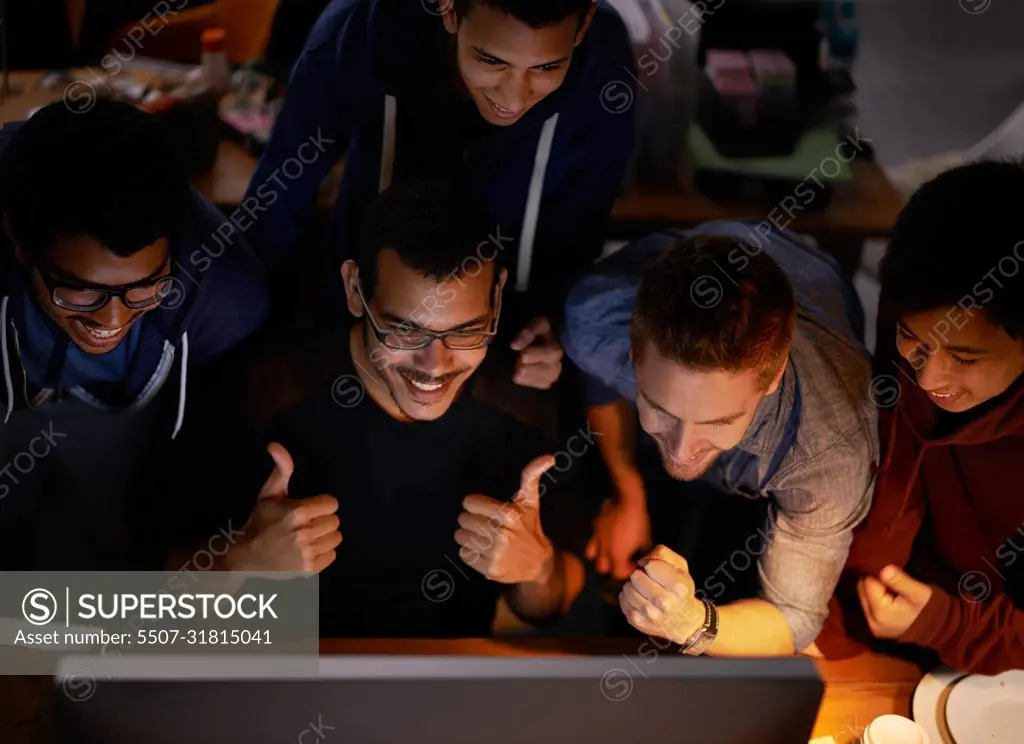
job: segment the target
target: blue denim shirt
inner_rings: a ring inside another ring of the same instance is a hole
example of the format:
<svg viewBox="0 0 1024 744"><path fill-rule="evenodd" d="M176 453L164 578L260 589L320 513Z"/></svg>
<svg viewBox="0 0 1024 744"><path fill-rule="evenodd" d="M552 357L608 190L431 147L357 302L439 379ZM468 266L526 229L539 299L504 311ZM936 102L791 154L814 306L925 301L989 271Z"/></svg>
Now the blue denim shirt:
<svg viewBox="0 0 1024 744"><path fill-rule="evenodd" d="M815 639L827 614L827 607L845 561L855 528L869 509L878 454L876 411L869 394L871 379L870 358L862 346L863 314L855 293L833 259L789 230L774 231L766 237L753 231L754 223L718 221L700 225L694 232L729 235L743 239L751 255L761 249L780 265L794 286L798 315L788 363L778 390L764 398L739 446L721 454L702 480L725 492L770 500L769 521L764 544L758 555L762 597L782 611L791 630L795 648L800 651ZM636 375L629 357L631 314L641 276L663 250L689 233L675 230L647 236L599 262L593 271L575 284L567 299L563 342L567 355L587 376L586 402L594 406L620 397L636 400ZM740 248L728 261L741 269L749 259ZM707 596L710 587L698 588L698 596Z"/></svg>

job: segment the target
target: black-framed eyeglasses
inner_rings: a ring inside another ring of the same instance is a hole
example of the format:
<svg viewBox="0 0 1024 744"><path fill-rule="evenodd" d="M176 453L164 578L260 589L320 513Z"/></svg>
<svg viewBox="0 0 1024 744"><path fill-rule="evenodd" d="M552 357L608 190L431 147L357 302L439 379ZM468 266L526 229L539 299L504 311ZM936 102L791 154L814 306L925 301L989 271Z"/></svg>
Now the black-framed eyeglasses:
<svg viewBox="0 0 1024 744"><path fill-rule="evenodd" d="M382 328L369 309L357 273L356 284L357 292L367 318L378 340L386 347L397 350L415 350L428 347L436 340L440 340L445 347L454 350L470 350L482 348L490 344L495 338L501 310L501 299L500 284L496 281L493 288L492 305L495 309L487 330L432 332L410 324L404 321L394 328Z"/></svg>
<svg viewBox="0 0 1024 744"><path fill-rule="evenodd" d="M60 308L80 312L95 312L106 306L112 297L117 297L129 309L143 309L157 304L165 298L173 287L173 278L169 275L161 275L170 259L167 260L155 274L133 283L118 286L92 285L62 278L56 275L48 268L40 264L36 265L41 277L51 296L51 301Z"/></svg>

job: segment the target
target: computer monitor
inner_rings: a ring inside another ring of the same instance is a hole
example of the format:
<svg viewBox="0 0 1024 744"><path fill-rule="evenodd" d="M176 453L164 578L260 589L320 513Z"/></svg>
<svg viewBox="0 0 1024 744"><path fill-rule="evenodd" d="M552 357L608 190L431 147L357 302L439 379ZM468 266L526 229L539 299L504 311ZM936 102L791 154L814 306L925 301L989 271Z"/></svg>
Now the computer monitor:
<svg viewBox="0 0 1024 744"><path fill-rule="evenodd" d="M745 660L698 658L664 654L657 657L598 656L594 657L354 656L321 657L318 677L311 679L235 679L226 665L220 679L189 680L187 665L162 662L165 679L142 679L153 671L101 681L86 701L66 694L59 674L55 679L55 710L60 744L223 744L228 741L249 744L530 744L792 744L809 740L824 686L812 661L798 658Z"/></svg>

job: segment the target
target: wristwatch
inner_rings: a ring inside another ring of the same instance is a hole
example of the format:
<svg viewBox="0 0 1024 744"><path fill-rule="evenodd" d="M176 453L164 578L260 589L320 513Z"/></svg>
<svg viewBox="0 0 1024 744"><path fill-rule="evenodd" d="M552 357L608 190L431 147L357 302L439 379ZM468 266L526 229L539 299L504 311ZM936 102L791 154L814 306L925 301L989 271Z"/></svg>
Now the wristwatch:
<svg viewBox="0 0 1024 744"><path fill-rule="evenodd" d="M712 601L704 599L702 601L705 607L705 617L704 622L681 646L680 653L687 655L700 656L708 649L717 636L718 628L718 613L717 609Z"/></svg>

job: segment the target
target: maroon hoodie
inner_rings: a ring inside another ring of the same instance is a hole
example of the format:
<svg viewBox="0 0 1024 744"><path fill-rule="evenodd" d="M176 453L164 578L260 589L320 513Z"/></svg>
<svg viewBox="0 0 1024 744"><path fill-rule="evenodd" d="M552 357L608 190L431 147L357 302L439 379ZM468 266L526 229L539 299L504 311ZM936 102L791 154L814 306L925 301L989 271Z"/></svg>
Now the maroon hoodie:
<svg viewBox="0 0 1024 744"><path fill-rule="evenodd" d="M972 411L948 418L913 381L915 375L903 361L898 375L902 394L893 408L879 412L883 456L870 513L857 530L840 584L831 603L829 616L816 644L826 658L846 658L866 649L871 639L856 593L856 581L865 575L877 576L888 563L903 567L912 577L934 586L931 599L913 624L898 641L935 649L946 664L963 671L992 674L1024 666L1024 609L1024 546L1024 374L1003 394Z"/></svg>

